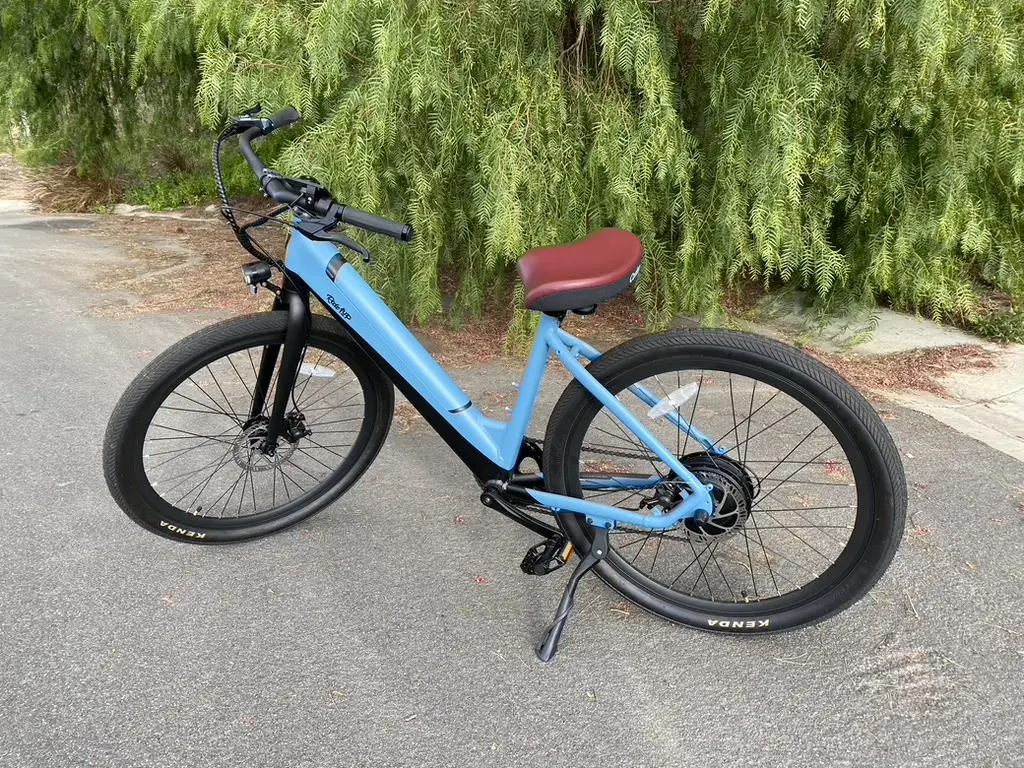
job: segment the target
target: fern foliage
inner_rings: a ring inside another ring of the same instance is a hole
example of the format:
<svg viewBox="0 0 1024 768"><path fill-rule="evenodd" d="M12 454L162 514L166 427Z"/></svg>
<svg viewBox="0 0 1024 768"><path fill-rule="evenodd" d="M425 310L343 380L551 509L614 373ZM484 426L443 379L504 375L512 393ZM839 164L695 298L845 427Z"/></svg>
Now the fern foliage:
<svg viewBox="0 0 1024 768"><path fill-rule="evenodd" d="M728 283L742 278L791 284L824 298L854 295L947 315L971 315L979 280L1024 297L1024 0L279 0L5 0L0 9L0 111L21 141L50 142L89 166L138 134L140 126L174 125L195 108L208 129L257 101L271 109L293 103L306 120L278 157L281 171L317 177L347 203L412 222L420 234L412 248L381 247L374 278L400 312L426 320L440 312L439 276L446 270L459 274L458 302L478 312L528 248L573 239L601 226L616 225L640 234L648 252L637 295L653 325L663 324L682 311L714 312Z"/></svg>

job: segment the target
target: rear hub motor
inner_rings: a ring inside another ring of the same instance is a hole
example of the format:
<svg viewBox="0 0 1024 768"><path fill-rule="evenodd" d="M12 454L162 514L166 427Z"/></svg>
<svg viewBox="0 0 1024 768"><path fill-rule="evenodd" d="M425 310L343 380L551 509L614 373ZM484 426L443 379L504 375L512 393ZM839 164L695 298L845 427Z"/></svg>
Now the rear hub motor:
<svg viewBox="0 0 1024 768"><path fill-rule="evenodd" d="M714 516L701 522L691 518L684 520L682 526L690 540L707 541L729 537L740 531L749 517L756 494L755 486L746 470L739 462L727 457L701 453L683 457L682 462L685 467L704 483L711 486L710 492L714 505Z"/></svg>

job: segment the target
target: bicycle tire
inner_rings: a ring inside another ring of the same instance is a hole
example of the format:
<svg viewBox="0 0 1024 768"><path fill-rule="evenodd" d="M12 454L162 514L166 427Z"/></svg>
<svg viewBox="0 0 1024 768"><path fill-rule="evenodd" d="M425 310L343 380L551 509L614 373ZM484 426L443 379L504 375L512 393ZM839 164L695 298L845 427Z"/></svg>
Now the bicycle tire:
<svg viewBox="0 0 1024 768"><path fill-rule="evenodd" d="M621 392L649 371L675 364L757 372L827 420L827 426L857 453L858 468L855 473L858 500L855 525L843 554L857 546L846 566L804 593L784 598L731 603L669 595L651 580L646 581L622 566L626 559L609 557L595 569L603 581L630 601L668 620L707 631L762 633L788 630L819 622L851 606L865 595L881 577L895 555L905 524L907 494L904 473L894 442L876 412L858 392L837 373L803 352L763 337L728 331L699 330L671 332L634 339L610 350L587 368L613 394ZM587 426L601 409L600 403L575 380L566 387L550 416L544 443L544 470L551 492L581 497L580 453ZM581 553L589 551L594 532L579 515L565 514L557 516L564 532Z"/></svg>
<svg viewBox="0 0 1024 768"><path fill-rule="evenodd" d="M324 480L299 498L291 499L261 514L235 520L200 517L167 503L153 487L146 473L144 451L147 433L159 409L175 388L208 365L242 350L283 343L288 320L287 312L270 312L229 319L203 329L183 339L154 359L131 383L114 408L108 424L103 447L103 471L110 493L126 515L148 531L172 540L200 544L216 544L242 541L268 535L299 523L327 507L359 479L377 455L386 438L394 414L394 394L391 382L364 354L335 322L313 315L308 340L309 347L324 350L343 362L355 375L364 399L362 420L351 450Z"/></svg>

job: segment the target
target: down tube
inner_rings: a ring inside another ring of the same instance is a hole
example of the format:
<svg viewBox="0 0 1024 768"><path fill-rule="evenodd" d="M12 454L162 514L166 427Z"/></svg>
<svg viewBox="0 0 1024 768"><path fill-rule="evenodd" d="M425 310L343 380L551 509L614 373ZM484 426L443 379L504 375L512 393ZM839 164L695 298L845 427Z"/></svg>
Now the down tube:
<svg viewBox="0 0 1024 768"><path fill-rule="evenodd" d="M311 241L296 231L290 239L287 255L287 268L305 281L315 295L339 317L363 343L386 363L441 421L455 432L490 464L501 470L510 470L517 457L504 457L501 446L506 424L486 418L472 403L469 398L366 282L354 267L342 258L333 244ZM409 396L401 382L396 380L396 384ZM438 431L442 431L434 420L428 418Z"/></svg>

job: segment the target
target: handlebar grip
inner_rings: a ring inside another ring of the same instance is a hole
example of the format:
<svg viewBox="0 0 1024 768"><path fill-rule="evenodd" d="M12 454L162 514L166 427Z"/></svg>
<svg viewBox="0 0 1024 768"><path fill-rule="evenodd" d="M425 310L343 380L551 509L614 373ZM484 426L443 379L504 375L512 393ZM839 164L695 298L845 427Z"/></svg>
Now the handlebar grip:
<svg viewBox="0 0 1024 768"><path fill-rule="evenodd" d="M414 236L414 230L411 225L399 223L355 208L345 206L342 210L339 218L341 222L372 232L390 237L401 242L411 242Z"/></svg>
<svg viewBox="0 0 1024 768"><path fill-rule="evenodd" d="M270 128L265 132L268 134L274 131L285 128L293 124L301 121L301 116L295 108L290 106L271 116L267 119L270 124Z"/></svg>

